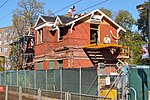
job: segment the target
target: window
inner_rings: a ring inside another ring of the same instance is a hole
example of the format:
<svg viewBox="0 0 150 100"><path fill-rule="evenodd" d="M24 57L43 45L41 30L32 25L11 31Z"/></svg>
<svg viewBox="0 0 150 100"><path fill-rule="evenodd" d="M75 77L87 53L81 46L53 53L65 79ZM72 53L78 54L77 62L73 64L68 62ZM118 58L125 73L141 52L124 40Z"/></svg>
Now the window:
<svg viewBox="0 0 150 100"><path fill-rule="evenodd" d="M10 43L13 43L13 40L11 38Z"/></svg>
<svg viewBox="0 0 150 100"><path fill-rule="evenodd" d="M2 33L0 33L0 38L2 38Z"/></svg>
<svg viewBox="0 0 150 100"><path fill-rule="evenodd" d="M93 15L91 18L91 22L100 23L102 18L104 17L101 15L102 16L98 15Z"/></svg>
<svg viewBox="0 0 150 100"><path fill-rule="evenodd" d="M0 45L2 45L2 41L0 39Z"/></svg>
<svg viewBox="0 0 150 100"><path fill-rule="evenodd" d="M37 32L37 44L39 44L43 43L43 29L39 29Z"/></svg>
<svg viewBox="0 0 150 100"><path fill-rule="evenodd" d="M58 40L61 41L63 40L63 28L60 27L59 31L58 34L59 32L58 36Z"/></svg>
<svg viewBox="0 0 150 100"><path fill-rule="evenodd" d="M2 48L0 48L0 52L2 52Z"/></svg>
<svg viewBox="0 0 150 100"><path fill-rule="evenodd" d="M61 41L65 38L64 37L67 33L68 29L66 28L60 27L59 30L58 34L59 32L58 36L58 40Z"/></svg>
<svg viewBox="0 0 150 100"><path fill-rule="evenodd" d="M49 65L50 69L54 69L54 61L52 59L50 62L49 60Z"/></svg>
<svg viewBox="0 0 150 100"><path fill-rule="evenodd" d="M41 61L37 63L38 65L38 70L41 70L42 68L42 66L43 62Z"/></svg>
<svg viewBox="0 0 150 100"><path fill-rule="evenodd" d="M8 43L7 39L6 41L5 39L4 44L7 45Z"/></svg>
<svg viewBox="0 0 150 100"><path fill-rule="evenodd" d="M100 24L90 24L90 44L97 43L98 41L98 35L99 31L98 30L98 25Z"/></svg>
<svg viewBox="0 0 150 100"><path fill-rule="evenodd" d="M5 37L9 36L8 35L8 32L5 32Z"/></svg>
<svg viewBox="0 0 150 100"><path fill-rule="evenodd" d="M7 53L8 52L8 48L4 48L4 53Z"/></svg>
<svg viewBox="0 0 150 100"><path fill-rule="evenodd" d="M63 66L63 60L57 60L58 62L58 69L61 69Z"/></svg>

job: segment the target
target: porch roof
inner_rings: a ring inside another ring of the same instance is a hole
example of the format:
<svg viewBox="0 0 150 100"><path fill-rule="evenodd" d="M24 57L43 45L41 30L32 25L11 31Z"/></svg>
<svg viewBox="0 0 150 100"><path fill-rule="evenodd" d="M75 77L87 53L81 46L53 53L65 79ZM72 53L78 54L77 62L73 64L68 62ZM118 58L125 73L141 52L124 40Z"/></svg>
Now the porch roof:
<svg viewBox="0 0 150 100"><path fill-rule="evenodd" d="M100 43L96 44L92 44L84 46L83 47L83 48L88 49L89 48L90 49L94 49L107 48L111 47L120 48L125 47L125 46L117 44L107 44Z"/></svg>

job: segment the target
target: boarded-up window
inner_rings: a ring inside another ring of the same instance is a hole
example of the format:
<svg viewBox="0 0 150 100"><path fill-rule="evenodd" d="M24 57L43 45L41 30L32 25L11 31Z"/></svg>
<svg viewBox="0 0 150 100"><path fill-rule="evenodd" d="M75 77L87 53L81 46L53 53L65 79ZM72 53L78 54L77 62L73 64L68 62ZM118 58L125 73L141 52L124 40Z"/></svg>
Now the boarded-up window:
<svg viewBox="0 0 150 100"><path fill-rule="evenodd" d="M43 62L41 61L37 63L38 65L38 70L40 70L44 68L42 67L43 63Z"/></svg>
<svg viewBox="0 0 150 100"><path fill-rule="evenodd" d="M58 62L58 69L61 69L63 66L63 60L57 60Z"/></svg>
<svg viewBox="0 0 150 100"><path fill-rule="evenodd" d="M49 62L49 67L50 69L54 69L54 61L52 60L50 61Z"/></svg>

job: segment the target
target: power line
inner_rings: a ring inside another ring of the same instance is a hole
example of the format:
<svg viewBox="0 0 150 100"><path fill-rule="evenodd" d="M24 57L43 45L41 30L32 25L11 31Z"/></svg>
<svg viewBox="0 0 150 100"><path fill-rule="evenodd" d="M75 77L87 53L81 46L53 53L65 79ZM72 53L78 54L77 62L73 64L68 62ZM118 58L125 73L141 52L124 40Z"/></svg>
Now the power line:
<svg viewBox="0 0 150 100"><path fill-rule="evenodd" d="M110 0L105 0L101 2L91 6L82 10L76 13L79 13L84 11L94 7L104 3Z"/></svg>
<svg viewBox="0 0 150 100"><path fill-rule="evenodd" d="M4 2L0 7L1 8L10 0L8 0Z"/></svg>
<svg viewBox="0 0 150 100"><path fill-rule="evenodd" d="M78 1L71 4L59 10L54 12L53 14L57 13L69 7L82 1L83 0L78 0Z"/></svg>
<svg viewBox="0 0 150 100"><path fill-rule="evenodd" d="M4 19L5 18L9 15L13 13L14 12L11 12L6 15L0 18L0 20Z"/></svg>

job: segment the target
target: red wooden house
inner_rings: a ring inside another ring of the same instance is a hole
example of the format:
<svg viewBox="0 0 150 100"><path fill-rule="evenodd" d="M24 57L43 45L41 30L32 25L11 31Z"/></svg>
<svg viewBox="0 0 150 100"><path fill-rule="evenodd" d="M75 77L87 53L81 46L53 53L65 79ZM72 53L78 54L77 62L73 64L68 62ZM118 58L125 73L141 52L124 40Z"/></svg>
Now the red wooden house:
<svg viewBox="0 0 150 100"><path fill-rule="evenodd" d="M35 70L42 69L59 69L60 67L65 68L70 68L91 67L97 67L99 62L100 63L111 64L116 64L118 61L118 57L121 58L128 58L128 52L127 53L123 50L127 48L119 44L119 39L120 39L119 35L121 32L125 32L125 29L124 29L106 15L102 12L99 10L95 10L91 12L86 14L78 15L74 15L74 17L71 17L67 15L61 16L52 17L44 16L39 17L35 25L35 45L34 50L35 48L34 68ZM105 69L108 74L108 69L110 69L111 67L111 71L115 71L116 70L116 66L105 66ZM128 47L127 50L128 51Z"/></svg>

